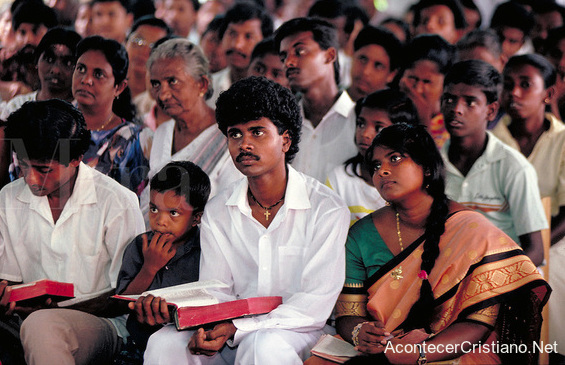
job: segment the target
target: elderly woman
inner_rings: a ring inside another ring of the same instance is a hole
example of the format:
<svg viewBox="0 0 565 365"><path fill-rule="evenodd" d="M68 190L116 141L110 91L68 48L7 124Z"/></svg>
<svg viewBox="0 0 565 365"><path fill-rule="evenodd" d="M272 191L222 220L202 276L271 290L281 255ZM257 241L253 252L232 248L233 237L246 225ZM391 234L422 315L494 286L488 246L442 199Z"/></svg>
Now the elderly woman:
<svg viewBox="0 0 565 365"><path fill-rule="evenodd" d="M84 156L83 162L110 176L139 195L147 183L149 141L147 136L139 125L131 121L134 109L128 92L125 93L127 85L126 77L128 69L128 56L124 47L114 40L106 39L99 36L92 36L84 39L77 46L77 63L73 76L72 90L77 103L78 108L83 114L88 128L91 132L92 144Z"/></svg>
<svg viewBox="0 0 565 365"><path fill-rule="evenodd" d="M173 119L160 125L155 132L150 161L150 178L165 165L172 160L189 160L201 167L210 177L212 189L210 196L213 196L218 189L237 179L242 177L230 158L225 137L217 127L214 111L205 102L213 93L207 60L200 47L185 39L178 38L166 41L153 50L147 63L152 91L156 97L158 105ZM147 218L148 200L148 188L142 196L141 206Z"/></svg>

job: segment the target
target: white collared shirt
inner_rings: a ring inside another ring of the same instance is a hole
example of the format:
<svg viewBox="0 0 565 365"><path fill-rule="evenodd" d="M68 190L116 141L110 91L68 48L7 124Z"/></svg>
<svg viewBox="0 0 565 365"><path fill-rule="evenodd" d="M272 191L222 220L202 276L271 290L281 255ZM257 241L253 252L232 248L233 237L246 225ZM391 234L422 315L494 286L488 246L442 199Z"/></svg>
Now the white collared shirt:
<svg viewBox="0 0 565 365"><path fill-rule="evenodd" d="M357 154L357 149L354 141L355 133L355 122L354 103L345 90L341 95L335 103L315 128L309 120L304 117L304 112L302 100L300 103L303 119L301 138L299 145L299 150L292 164L293 167L299 171L311 176L324 183L328 175L336 166L341 165L348 159Z"/></svg>
<svg viewBox="0 0 565 365"><path fill-rule="evenodd" d="M233 320L237 330L234 340L235 345L249 332L264 328L286 329L298 332L306 332L321 329L330 315L345 278L345 256L344 247L349 224L349 212L343 201L327 187L309 177L299 173L288 166L288 181L284 202L267 229L254 218L247 198L248 180L243 179L218 194L207 206L202 220L201 235L202 256L199 280L219 279L231 287L222 299L237 299L260 296L282 296L283 304L269 314Z"/></svg>
<svg viewBox="0 0 565 365"><path fill-rule="evenodd" d="M58 221L54 223L47 196L40 197L33 195L22 177L4 187L0 192L0 278L25 283L45 278L58 281L75 283L75 300L64 302L68 304L93 298L115 287L124 249L131 240L144 231L144 226L136 195L112 179L81 163L72 195L66 203Z"/></svg>

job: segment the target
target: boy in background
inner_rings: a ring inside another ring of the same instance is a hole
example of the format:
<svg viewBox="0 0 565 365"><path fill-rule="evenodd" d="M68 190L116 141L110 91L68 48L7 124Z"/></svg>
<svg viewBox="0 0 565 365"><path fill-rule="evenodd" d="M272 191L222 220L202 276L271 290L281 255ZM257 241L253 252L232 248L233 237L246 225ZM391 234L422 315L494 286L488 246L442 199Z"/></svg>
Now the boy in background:
<svg viewBox="0 0 565 365"><path fill-rule="evenodd" d="M175 161L167 164L150 180L149 220L151 231L138 235L126 248L118 278L116 292L124 295L139 294L146 291L197 281L199 276L200 248L200 234L198 226L210 193L210 181L206 173L193 163L188 161ZM129 304L129 308L135 311L135 315L130 315L126 325L131 337L140 350L144 351L149 336L162 326L157 324L170 321L166 300L157 297L150 300L153 305L143 307L141 301Z"/></svg>
<svg viewBox="0 0 565 365"><path fill-rule="evenodd" d="M445 78L441 108L450 137L441 150L446 167L446 194L450 198L481 213L522 247L526 255L538 266L543 262L543 250L541 232L547 225L541 203L535 170L525 157L503 143L487 130L487 123L495 118L498 110L498 96L502 82L500 74L487 62L476 60L470 60L455 64Z"/></svg>
<svg viewBox="0 0 565 365"><path fill-rule="evenodd" d="M275 82L289 89L289 83L284 70L283 65L278 55L278 50L275 49L274 39L270 37L259 42L255 47L252 52L250 64L248 72L248 76L263 76L270 80Z"/></svg>

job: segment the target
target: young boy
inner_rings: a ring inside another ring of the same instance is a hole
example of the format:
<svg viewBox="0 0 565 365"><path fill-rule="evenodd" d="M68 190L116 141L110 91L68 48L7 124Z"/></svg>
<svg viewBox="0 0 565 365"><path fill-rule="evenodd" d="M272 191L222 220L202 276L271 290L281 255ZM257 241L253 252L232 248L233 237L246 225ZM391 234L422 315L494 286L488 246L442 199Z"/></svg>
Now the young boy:
<svg viewBox="0 0 565 365"><path fill-rule="evenodd" d="M264 39L257 44L253 50L251 57L250 65L248 71L248 76L263 76L272 81L276 82L281 85L288 88L290 86L284 70L283 69L283 65L278 55L278 50L275 49L274 39L270 37L265 39Z"/></svg>
<svg viewBox="0 0 565 365"><path fill-rule="evenodd" d="M445 78L441 107L450 137L441 150L446 166L446 193L450 198L482 213L493 223L521 245L527 256L537 265L542 264L543 256L541 232L547 225L539 193L536 173L532 165L518 152L507 146L487 131L487 123L495 118L498 108L498 96L501 86L501 77L494 67L484 61L469 60L455 64Z"/></svg>
<svg viewBox="0 0 565 365"><path fill-rule="evenodd" d="M140 294L145 291L196 281L199 275L200 249L199 229L198 225L210 193L210 181L205 172L192 162L187 161L169 162L150 181L149 221L151 230L136 237L126 248L118 278L116 292L120 294ZM135 315L130 315L127 321L127 328L132 338L143 352L150 335L161 327L153 325L143 325L139 323L149 318L149 322L156 316L169 320L169 315L165 300L155 299L156 308L163 308L164 310L154 312L142 307L140 303L130 303L130 309L135 310Z"/></svg>

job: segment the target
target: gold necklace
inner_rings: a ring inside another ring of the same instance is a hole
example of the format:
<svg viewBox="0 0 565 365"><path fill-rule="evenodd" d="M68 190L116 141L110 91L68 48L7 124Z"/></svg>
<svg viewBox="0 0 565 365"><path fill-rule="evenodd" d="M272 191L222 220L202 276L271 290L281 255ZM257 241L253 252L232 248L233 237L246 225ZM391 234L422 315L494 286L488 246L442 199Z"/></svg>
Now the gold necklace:
<svg viewBox="0 0 565 365"><path fill-rule="evenodd" d="M264 213L266 221L268 221L271 214L269 211L280 203L282 202L285 197L284 193L282 197L282 198L272 205L268 207L264 207L254 196L250 189L249 188L249 193L253 201L258 204L261 208L265 209L265 211Z"/></svg>
<svg viewBox="0 0 565 365"><path fill-rule="evenodd" d="M113 120L114 116L114 114L112 114L108 120L101 126L97 129L94 131L101 131Z"/></svg>
<svg viewBox="0 0 565 365"><path fill-rule="evenodd" d="M403 246L400 228L400 221L399 214L400 213L396 212L396 220L397 234L399 245L402 253L403 250ZM403 273L402 266L398 266L396 269L391 272L391 276L396 280L399 280L403 278L402 273Z"/></svg>

